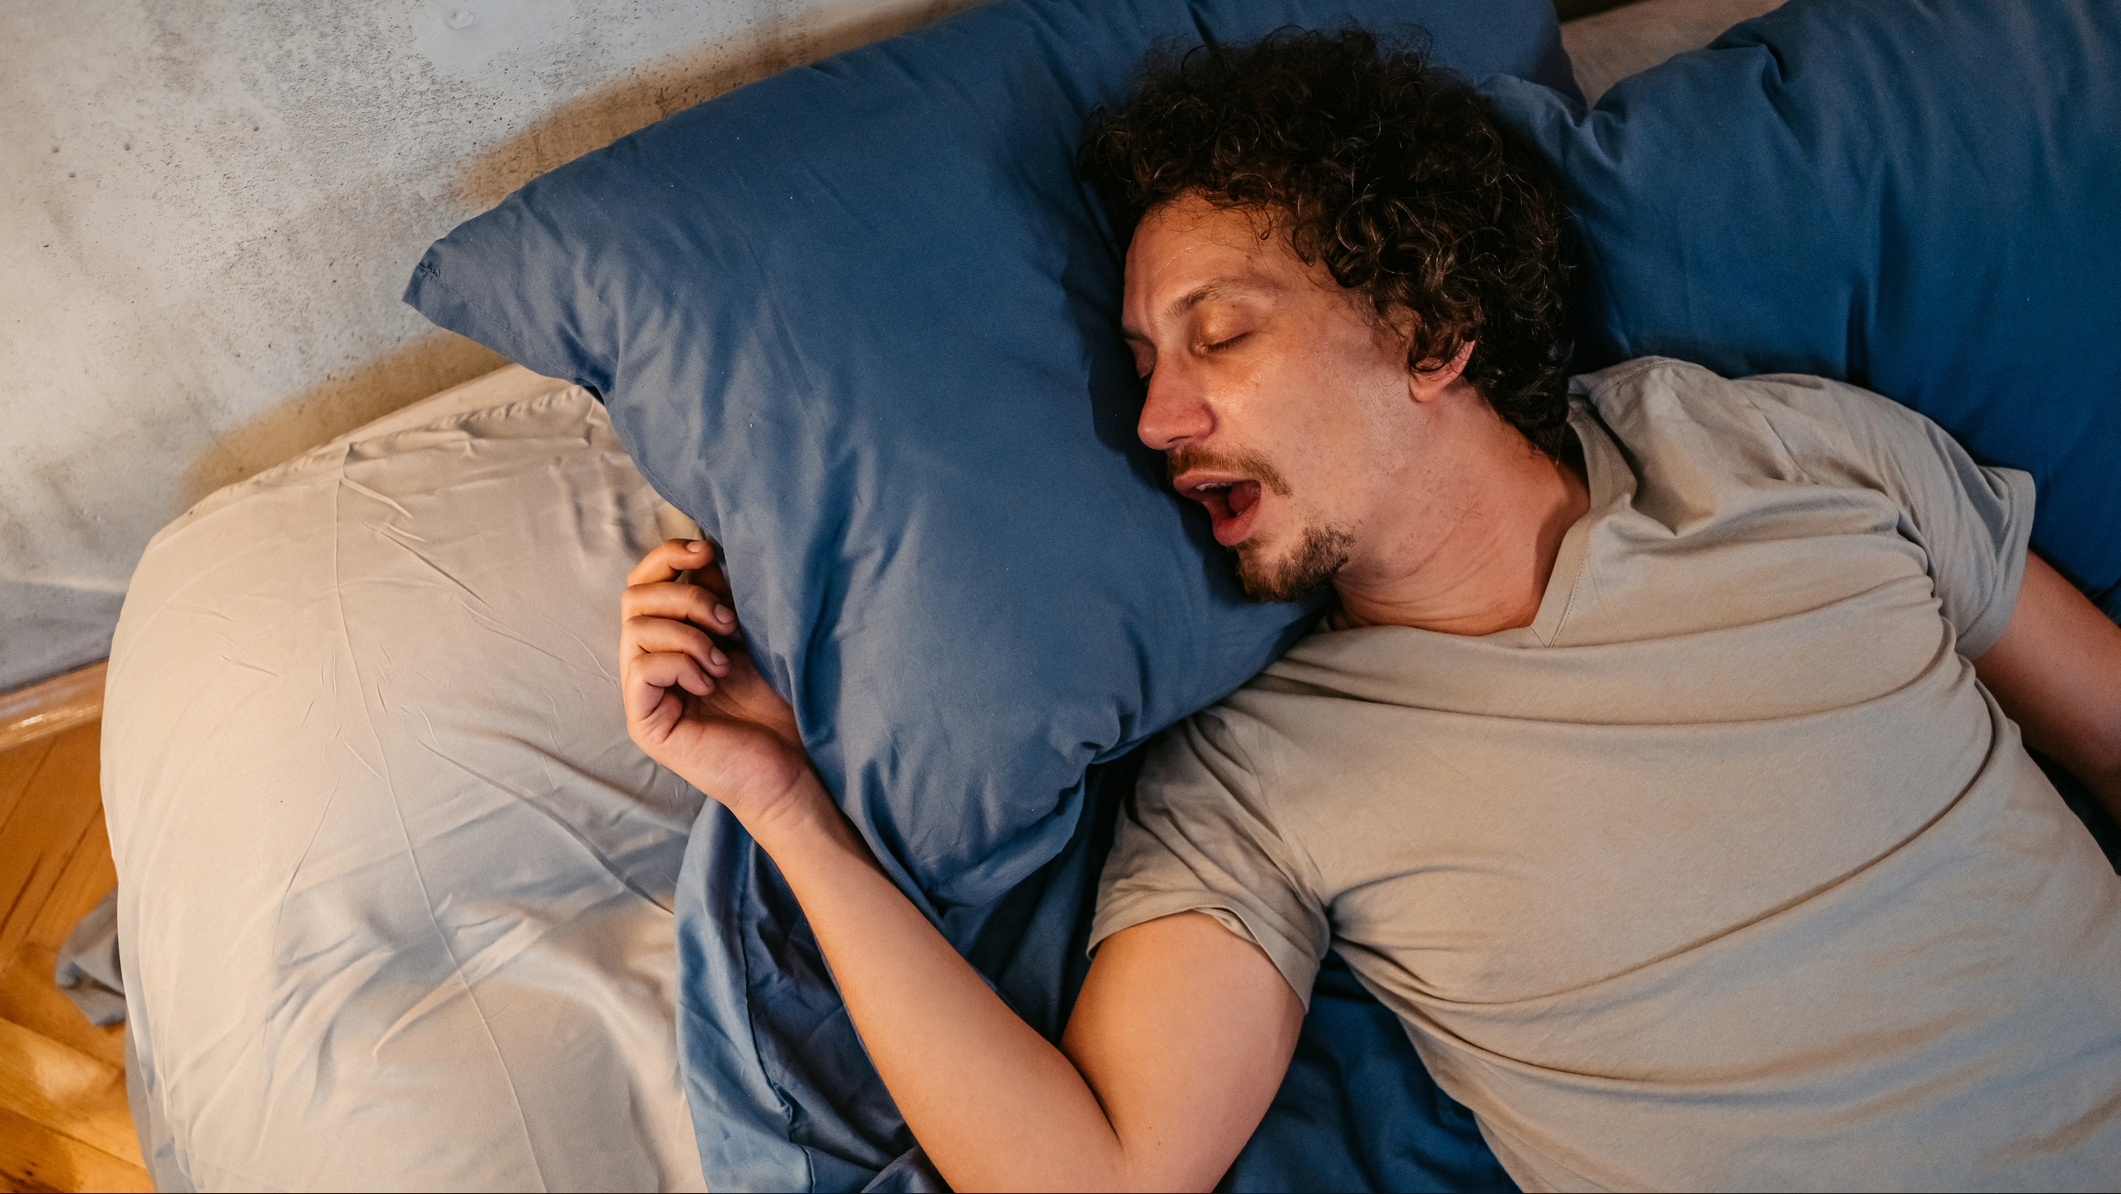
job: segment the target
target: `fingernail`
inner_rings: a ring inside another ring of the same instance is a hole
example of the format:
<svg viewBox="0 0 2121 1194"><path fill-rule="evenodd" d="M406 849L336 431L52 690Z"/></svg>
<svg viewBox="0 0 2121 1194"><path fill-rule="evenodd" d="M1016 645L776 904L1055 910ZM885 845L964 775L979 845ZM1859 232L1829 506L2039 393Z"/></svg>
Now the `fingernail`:
<svg viewBox="0 0 2121 1194"><path fill-rule="evenodd" d="M694 540L688 542L687 549L692 552L697 552L705 548L706 545L704 540Z"/></svg>
<svg viewBox="0 0 2121 1194"><path fill-rule="evenodd" d="M725 654L720 649L711 649L710 654L710 659L715 666L723 666L727 664L728 660Z"/></svg>
<svg viewBox="0 0 2121 1194"><path fill-rule="evenodd" d="M718 622L733 623L735 619L735 613L725 606L717 605L713 611Z"/></svg>

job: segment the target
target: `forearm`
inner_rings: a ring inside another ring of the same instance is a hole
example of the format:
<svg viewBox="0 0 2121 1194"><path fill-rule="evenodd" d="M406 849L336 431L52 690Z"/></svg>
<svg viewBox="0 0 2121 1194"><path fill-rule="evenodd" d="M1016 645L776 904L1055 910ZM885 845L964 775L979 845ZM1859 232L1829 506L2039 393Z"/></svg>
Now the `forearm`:
<svg viewBox="0 0 2121 1194"><path fill-rule="evenodd" d="M778 823L748 827L780 868L801 903L867 1049L917 1140L954 1189L1100 1189L1130 1186L1123 1146L1099 1101L1071 1061L1014 1013L882 872L866 845L820 788L809 799L793 802Z"/></svg>
<svg viewBox="0 0 2121 1194"><path fill-rule="evenodd" d="M730 809L778 864L802 905L864 1043L909 1125L939 1170L958 1188L1208 1188L1227 1168L1267 1109L1296 1043L1302 1005L1263 950L1200 912L1168 916L1122 930L1102 943L1070 1022L1064 1055L1021 1021L896 888L822 787L804 752L793 710L765 681L732 635L737 623L711 543L671 540L650 551L631 573L621 602L621 685L630 737L642 750Z"/></svg>
<svg viewBox="0 0 2121 1194"><path fill-rule="evenodd" d="M621 601L621 686L630 737L641 749L731 810L779 865L802 905L866 1046L917 1139L956 1188L1207 1188L1227 1167L1265 1110L1293 1047L1301 1008L1263 952L1202 916L1168 918L1121 932L1101 950L1070 1028L1067 1056L1034 1032L1003 1003L889 880L822 786L804 754L793 709L764 680L733 637L737 623L711 543L671 540L650 551L631 573Z"/></svg>

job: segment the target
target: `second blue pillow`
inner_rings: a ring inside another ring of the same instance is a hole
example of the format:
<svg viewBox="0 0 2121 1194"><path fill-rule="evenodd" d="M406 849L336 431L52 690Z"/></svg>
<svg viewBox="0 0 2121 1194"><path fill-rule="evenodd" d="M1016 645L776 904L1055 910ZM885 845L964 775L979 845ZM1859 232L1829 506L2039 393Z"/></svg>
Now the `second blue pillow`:
<svg viewBox="0 0 2121 1194"><path fill-rule="evenodd" d="M1586 245L1585 368L1650 354L1677 356L1734 376L1785 370L1857 382L1920 410L1960 437L1979 459L2031 471L2040 491L2033 545L2119 621L2121 614L2121 257L2121 6L2105 0L1866 0L1797 0L1730 30L1710 46L1618 83L1587 116L1571 96L1511 80L1494 80L1488 91L1561 174Z"/></svg>

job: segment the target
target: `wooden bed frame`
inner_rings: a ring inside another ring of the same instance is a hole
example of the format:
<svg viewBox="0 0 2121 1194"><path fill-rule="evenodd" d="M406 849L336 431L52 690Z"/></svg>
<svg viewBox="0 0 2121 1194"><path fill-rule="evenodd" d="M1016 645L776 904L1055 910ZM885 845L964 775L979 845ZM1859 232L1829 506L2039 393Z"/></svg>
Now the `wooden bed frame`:
<svg viewBox="0 0 2121 1194"><path fill-rule="evenodd" d="M0 695L0 751L60 733L100 718L108 662L101 661L74 671Z"/></svg>

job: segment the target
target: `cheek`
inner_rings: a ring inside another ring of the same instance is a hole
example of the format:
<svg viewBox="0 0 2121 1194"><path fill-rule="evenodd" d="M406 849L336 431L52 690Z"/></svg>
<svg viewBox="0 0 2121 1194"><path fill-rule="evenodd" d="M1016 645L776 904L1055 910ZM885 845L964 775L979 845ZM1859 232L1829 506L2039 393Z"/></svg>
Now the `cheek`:
<svg viewBox="0 0 2121 1194"><path fill-rule="evenodd" d="M1358 520L1380 491L1393 485L1403 462L1400 441L1388 413L1343 391L1321 389L1307 406L1301 426L1290 429L1284 451L1273 454L1305 521L1342 525Z"/></svg>
<svg viewBox="0 0 2121 1194"><path fill-rule="evenodd" d="M1404 365L1384 356L1374 342L1365 344L1366 354L1345 358L1332 377L1332 415L1320 432L1337 445L1336 452L1346 471L1377 475L1394 471L1402 465L1421 413L1409 391Z"/></svg>
<svg viewBox="0 0 2121 1194"><path fill-rule="evenodd" d="M1404 370L1383 356L1368 328L1351 329L1338 321L1327 321L1292 339L1308 348L1295 351L1263 353L1223 376L1217 399L1219 441L1260 452L1282 474L1298 504L1313 516L1323 516L1394 470L1411 404L1406 392Z"/></svg>

